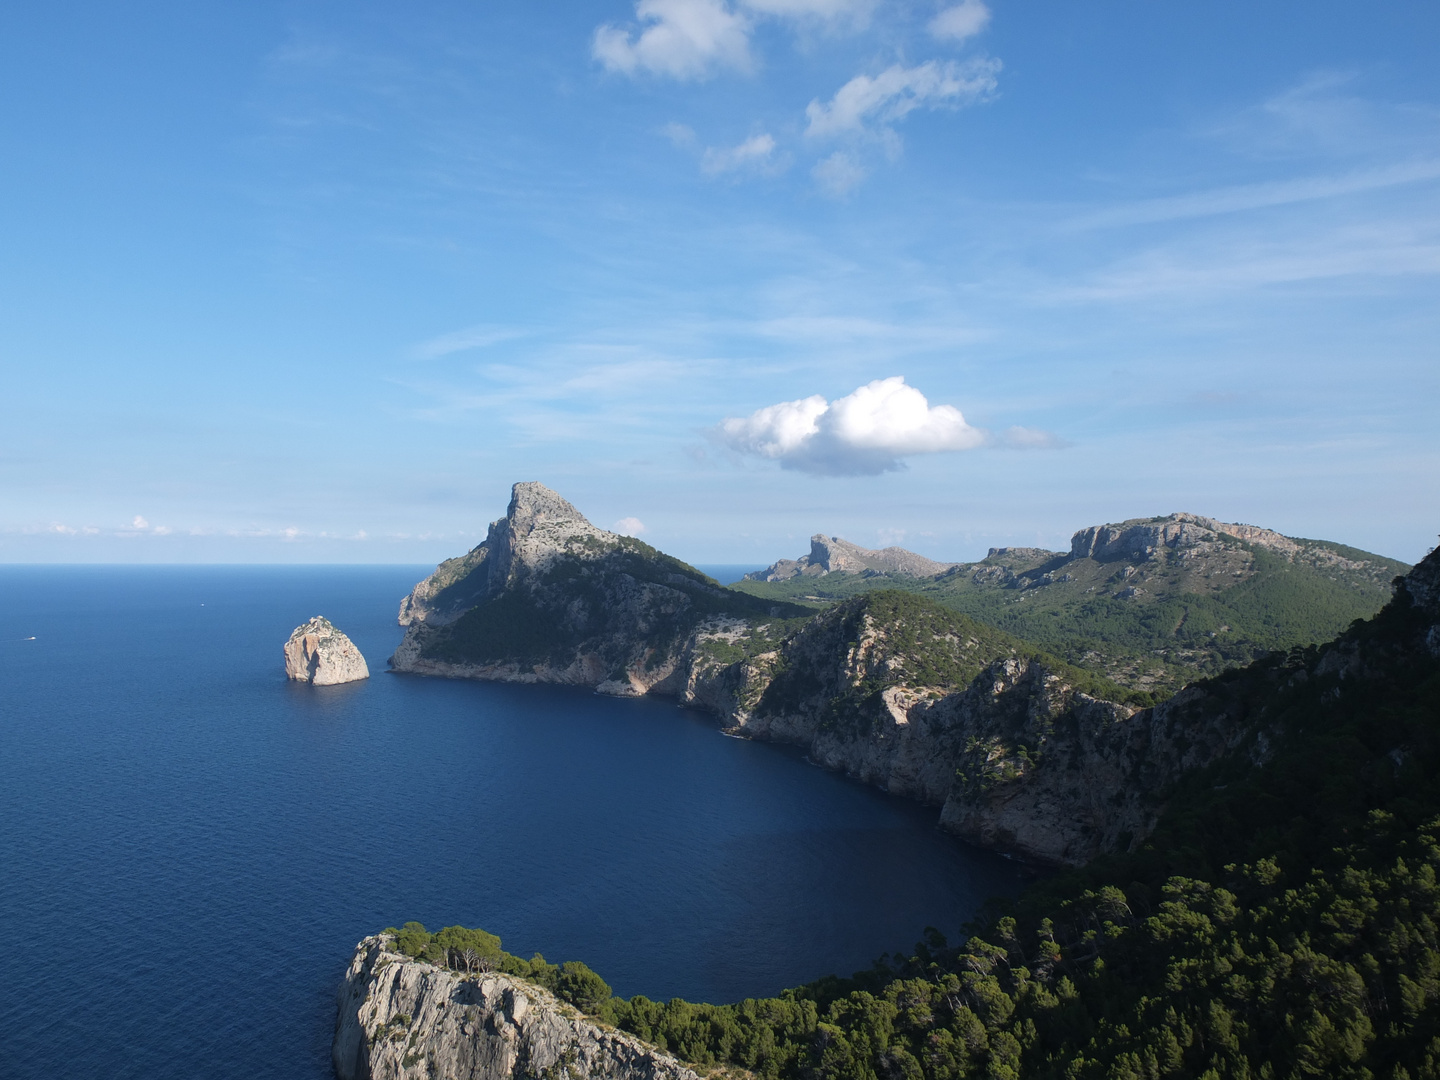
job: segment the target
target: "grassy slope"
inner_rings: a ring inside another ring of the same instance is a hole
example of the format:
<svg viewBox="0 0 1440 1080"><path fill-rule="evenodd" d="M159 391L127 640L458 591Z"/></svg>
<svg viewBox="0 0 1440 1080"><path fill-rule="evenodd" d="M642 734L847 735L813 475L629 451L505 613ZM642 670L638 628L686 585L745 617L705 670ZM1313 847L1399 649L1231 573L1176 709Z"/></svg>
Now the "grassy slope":
<svg viewBox="0 0 1440 1080"><path fill-rule="evenodd" d="M1313 566L1305 560L1291 562L1263 548L1229 540L1217 557L1198 565L1171 552L1126 574L1132 563L1058 558L1039 563L1000 555L937 578L913 578L902 575L835 574L773 583L743 582L731 587L754 596L821 606L880 588L912 591L1039 646L1072 663L1095 669L1123 686L1169 693L1187 682L1247 663L1268 652L1330 639L1357 618L1369 618L1387 601L1391 578L1410 569L1404 564L1337 545L1306 541L1350 560L1371 562L1373 568L1358 572Z"/></svg>

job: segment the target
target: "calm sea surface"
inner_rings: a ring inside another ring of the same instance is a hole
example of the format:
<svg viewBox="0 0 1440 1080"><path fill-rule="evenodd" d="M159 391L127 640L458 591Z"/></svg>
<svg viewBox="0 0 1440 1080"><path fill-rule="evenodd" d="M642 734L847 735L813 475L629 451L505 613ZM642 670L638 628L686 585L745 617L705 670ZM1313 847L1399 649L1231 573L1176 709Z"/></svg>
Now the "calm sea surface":
<svg viewBox="0 0 1440 1080"><path fill-rule="evenodd" d="M934 813L814 768L789 751L721 736L708 718L661 700L619 701L568 689L492 685L386 675L385 660L398 641L397 601L430 567L242 568L0 567L0 929L0 1057L6 1077L328 1077L335 986L359 937L406 920L484 926L515 953L588 961L620 994L728 1001L867 966L880 953L910 947L929 923L953 935L987 896L1017 891L1021 869L935 832ZM318 612L350 634L370 662L371 680L317 689L285 681L280 647L294 626Z"/></svg>

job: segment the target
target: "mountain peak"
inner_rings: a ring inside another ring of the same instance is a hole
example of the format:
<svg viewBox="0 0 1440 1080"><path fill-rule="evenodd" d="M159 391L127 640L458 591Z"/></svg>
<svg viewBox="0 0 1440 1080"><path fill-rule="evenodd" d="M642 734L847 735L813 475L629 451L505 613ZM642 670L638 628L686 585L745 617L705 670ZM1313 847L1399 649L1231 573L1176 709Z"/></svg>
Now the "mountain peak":
<svg viewBox="0 0 1440 1080"><path fill-rule="evenodd" d="M512 488L512 497L507 510L507 519L513 526L518 523L536 524L542 521L582 523L587 526L591 524L580 511L560 495L538 481L516 482Z"/></svg>

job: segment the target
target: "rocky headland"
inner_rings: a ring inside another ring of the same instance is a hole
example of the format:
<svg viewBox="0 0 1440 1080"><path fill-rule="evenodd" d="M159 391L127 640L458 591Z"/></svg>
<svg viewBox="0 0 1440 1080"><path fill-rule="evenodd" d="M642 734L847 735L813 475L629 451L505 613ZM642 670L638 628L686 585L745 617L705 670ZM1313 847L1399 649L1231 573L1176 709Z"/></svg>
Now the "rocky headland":
<svg viewBox="0 0 1440 1080"><path fill-rule="evenodd" d="M497 972L464 975L398 952L389 933L360 941L340 987L332 1059L338 1080L390 1080L413 1075L448 1080L697 1080L698 1075L673 1057L631 1036L602 1025L533 983Z"/></svg>
<svg viewBox="0 0 1440 1080"><path fill-rule="evenodd" d="M316 616L294 630L283 647L287 678L292 680L306 682L316 685L333 685L362 680L369 677L368 667L361 652L348 637L323 616Z"/></svg>
<svg viewBox="0 0 1440 1080"><path fill-rule="evenodd" d="M363 942L342 992L335 1055L338 1075L528 1076L687 1077L684 1063L659 1061L646 1042L613 1050L614 1028L683 1052L701 1072L800 1080L1074 1077L1078 1080L1154 1077L1434 1077L1440 1041L1437 914L1440 904L1440 562L1438 550L1398 581L1386 607L1325 643L1298 646L1193 686L1156 707L1137 710L1098 698L1085 673L1031 652L996 630L902 592L878 592L834 606L770 648L766 679L728 665L727 693L758 693L735 718L777 737L837 741L844 759L867 744L878 777L934 795L947 784L934 754L960 763L944 809L952 826L976 810L996 832L1080 814L1089 796L1095 821L1146 828L1157 795L1170 801L1146 842L1117 833L1097 846L1115 854L1039 883L1002 915L985 916L958 948L932 933L909 954L892 954L848 979L827 977L767 999L717 1005L618 997L581 962L557 966L504 954L492 934L453 926L432 936L415 922L396 932L396 948L429 964L394 955L388 934ZM540 1038L523 1030L541 1004L538 982L597 1020L566 1014ZM902 671L908 687L968 685L912 703L893 678ZM1064 862L1095 839L1084 835L1057 853ZM478 956L512 977L473 974Z"/></svg>
<svg viewBox="0 0 1440 1080"><path fill-rule="evenodd" d="M974 843L1050 865L1079 865L1104 852L1124 850L1149 835L1176 781L1230 753L1247 753L1259 761L1268 753L1265 732L1228 696L1223 680L1204 680L1156 705L1141 688L1127 687L918 593L867 590L818 610L721 587L695 569L629 537L596 528L568 501L539 483L516 483L506 517L491 524L485 543L440 567L403 599L399 618L408 630L390 665L398 672L509 681L564 683L621 695L661 694L709 712L733 735L800 746L816 763L937 808L942 827ZM1061 580L1067 575L1032 567L1145 563L1171 552L1183 563L1254 560L1256 550L1305 557L1306 547L1278 534L1188 514L1080 530L1068 555L1031 549L996 549L990 560L1034 564L1012 578ZM819 536L791 576L798 580L928 573L934 582L987 575L990 568L936 563L897 549L874 552Z"/></svg>
<svg viewBox="0 0 1440 1080"><path fill-rule="evenodd" d="M635 539L596 528L571 504L538 482L515 483L506 517L491 523L486 540L463 557L445 562L400 602L399 623L408 630L389 664L398 672L516 682L542 682L585 686L620 697L654 692L678 694L686 682L695 641L758 618L805 615L808 611L788 602L761 600L728 590L694 568Z"/></svg>

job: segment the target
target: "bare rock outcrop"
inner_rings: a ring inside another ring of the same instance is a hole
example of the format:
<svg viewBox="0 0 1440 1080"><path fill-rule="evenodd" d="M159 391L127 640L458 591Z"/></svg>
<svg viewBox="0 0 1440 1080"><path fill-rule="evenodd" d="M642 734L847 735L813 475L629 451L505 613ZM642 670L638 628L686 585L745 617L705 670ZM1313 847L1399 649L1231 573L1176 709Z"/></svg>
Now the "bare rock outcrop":
<svg viewBox="0 0 1440 1080"><path fill-rule="evenodd" d="M348 637L322 616L316 616L294 630L283 648L288 679L320 685L333 685L362 680L369 677L368 667L361 652Z"/></svg>
<svg viewBox="0 0 1440 1080"><path fill-rule="evenodd" d="M700 1080L696 1073L671 1056L627 1034L600 1025L533 984L498 973L463 976L393 951L391 935L369 936L359 944L340 987L332 1057L338 1080L398 1080L402 1077L419 1076L447 1080Z"/></svg>
<svg viewBox="0 0 1440 1080"><path fill-rule="evenodd" d="M891 573L919 577L935 576L950 569L957 564L938 562L896 546L877 550L867 549L837 537L817 534L811 538L811 552L797 560L781 559L765 570L744 575L746 580L769 581L783 581L797 576L816 577L835 572L864 573Z"/></svg>

